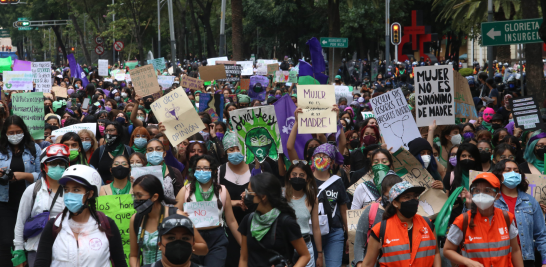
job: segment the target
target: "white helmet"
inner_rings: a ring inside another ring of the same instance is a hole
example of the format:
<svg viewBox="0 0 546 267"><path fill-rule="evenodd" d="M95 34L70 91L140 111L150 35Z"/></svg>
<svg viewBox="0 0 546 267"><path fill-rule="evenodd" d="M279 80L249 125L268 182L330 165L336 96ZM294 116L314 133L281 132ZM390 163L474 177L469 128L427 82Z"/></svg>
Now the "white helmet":
<svg viewBox="0 0 546 267"><path fill-rule="evenodd" d="M100 174L93 168L85 165L77 164L78 165L73 165L67 168L63 174L63 175L59 181L60 184L64 186L69 181L73 181L81 184L85 186L89 190L94 190L94 197L98 197L99 190L102 184L102 180Z"/></svg>

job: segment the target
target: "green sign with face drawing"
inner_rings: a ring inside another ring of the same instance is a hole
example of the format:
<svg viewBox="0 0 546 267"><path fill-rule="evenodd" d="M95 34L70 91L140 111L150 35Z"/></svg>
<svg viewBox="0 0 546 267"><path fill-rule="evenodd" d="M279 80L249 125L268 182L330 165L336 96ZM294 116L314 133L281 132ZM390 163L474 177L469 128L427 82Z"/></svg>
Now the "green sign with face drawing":
<svg viewBox="0 0 546 267"><path fill-rule="evenodd" d="M261 163L268 157L276 161L279 158L278 153L282 151L275 110L273 106L262 106L258 107L248 108L234 110L230 112L230 121L232 128L236 134L239 142L239 147L242 148L242 152L245 157L245 162L248 164L254 162L255 158Z"/></svg>

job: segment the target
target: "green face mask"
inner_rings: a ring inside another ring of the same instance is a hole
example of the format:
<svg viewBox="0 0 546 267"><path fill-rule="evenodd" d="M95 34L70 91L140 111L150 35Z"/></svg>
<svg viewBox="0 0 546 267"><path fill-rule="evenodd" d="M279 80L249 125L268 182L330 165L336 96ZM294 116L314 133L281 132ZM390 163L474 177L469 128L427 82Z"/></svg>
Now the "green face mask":
<svg viewBox="0 0 546 267"><path fill-rule="evenodd" d="M126 115L130 118L132 113L133 112L127 112Z"/></svg>
<svg viewBox="0 0 546 267"><path fill-rule="evenodd" d="M76 159L79 155L79 151L76 149L73 150L73 149L70 150L70 154L69 158L71 162L72 161Z"/></svg>
<svg viewBox="0 0 546 267"><path fill-rule="evenodd" d="M47 176L54 180L59 180L62 176L65 170L66 169L60 166L55 166L57 167L48 167Z"/></svg>

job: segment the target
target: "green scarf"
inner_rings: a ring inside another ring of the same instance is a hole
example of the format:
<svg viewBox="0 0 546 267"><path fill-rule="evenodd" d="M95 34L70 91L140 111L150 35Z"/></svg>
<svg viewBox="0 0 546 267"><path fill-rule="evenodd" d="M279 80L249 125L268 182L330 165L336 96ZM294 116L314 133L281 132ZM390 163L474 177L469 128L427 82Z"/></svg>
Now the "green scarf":
<svg viewBox="0 0 546 267"><path fill-rule="evenodd" d="M138 153L146 154L146 147L140 148L139 148L135 145L133 143L132 147L135 152L140 152Z"/></svg>
<svg viewBox="0 0 546 267"><path fill-rule="evenodd" d="M128 180L126 186L122 189L115 188L113 184L114 184L114 182L110 183L110 186L112 190L113 195L116 195L129 194L131 188L131 184L130 180Z"/></svg>
<svg viewBox="0 0 546 267"><path fill-rule="evenodd" d="M213 194L210 193L212 193L214 188L214 184L212 184L207 192L202 192L201 186L199 182L196 181L196 189L195 194L196 200L197 202L206 201L211 201Z"/></svg>
<svg viewBox="0 0 546 267"><path fill-rule="evenodd" d="M109 152L111 153L113 157L116 157L122 154L123 154L124 150L124 145L121 141L120 144L113 150Z"/></svg>
<svg viewBox="0 0 546 267"><path fill-rule="evenodd" d="M162 174L164 178L165 176L165 174L167 167L164 161L163 160L162 167ZM152 165L149 163L148 162L147 166L155 166L153 165Z"/></svg>
<svg viewBox="0 0 546 267"><path fill-rule="evenodd" d="M464 187L468 190L469 190L469 171L462 170L462 183Z"/></svg>
<svg viewBox="0 0 546 267"><path fill-rule="evenodd" d="M491 123L487 123L486 121L482 121L482 126L484 126L488 131L493 132L492 125Z"/></svg>
<svg viewBox="0 0 546 267"><path fill-rule="evenodd" d="M148 109L144 108L144 112L145 110L146 114L149 114L151 111L151 109Z"/></svg>
<svg viewBox="0 0 546 267"><path fill-rule="evenodd" d="M544 161L537 159L532 163L538 170L539 170L542 175L544 172Z"/></svg>
<svg viewBox="0 0 546 267"><path fill-rule="evenodd" d="M270 229L270 228L273 223L281 213L278 209L274 208L272 210L267 213L262 215L259 215L255 212L251 222L251 235L257 239L259 241L263 240L262 239L267 233Z"/></svg>

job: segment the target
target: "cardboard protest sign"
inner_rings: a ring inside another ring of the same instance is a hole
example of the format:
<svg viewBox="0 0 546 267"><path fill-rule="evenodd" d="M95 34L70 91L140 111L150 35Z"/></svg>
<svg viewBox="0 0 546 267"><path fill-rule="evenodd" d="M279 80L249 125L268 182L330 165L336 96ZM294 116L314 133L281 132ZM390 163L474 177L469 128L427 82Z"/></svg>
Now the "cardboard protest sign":
<svg viewBox="0 0 546 267"><path fill-rule="evenodd" d="M516 127L522 127L526 131L532 131L538 129L544 129L544 124L542 120L542 116L540 112L540 107L536 100L533 96L525 96L527 97L514 98L510 99L509 103L512 108L512 113Z"/></svg>
<svg viewBox="0 0 546 267"><path fill-rule="evenodd" d="M125 73L117 73L114 78L116 79L114 80L120 81L124 81L125 79Z"/></svg>
<svg viewBox="0 0 546 267"><path fill-rule="evenodd" d="M223 110L225 103L223 94L215 94L201 93L199 100L199 112L207 112L212 117L212 123L223 119Z"/></svg>
<svg viewBox="0 0 546 267"><path fill-rule="evenodd" d="M30 71L32 70L31 63L33 62L21 60L15 59L13 63L13 71Z"/></svg>
<svg viewBox="0 0 546 267"><path fill-rule="evenodd" d="M336 104L339 103L339 99L342 97L346 98L348 102L349 104L350 102L348 101L352 101L353 97L351 91L350 91L348 86L335 86L335 98Z"/></svg>
<svg viewBox="0 0 546 267"><path fill-rule="evenodd" d="M370 100L377 122L388 148L389 147L397 148L401 146L407 149L409 149L407 144L416 138L422 137L417 127L407 103L404 95L401 89L397 88L386 93L375 97Z"/></svg>
<svg viewBox="0 0 546 267"><path fill-rule="evenodd" d="M268 64L267 67L267 75L274 75L276 71L280 70L279 69L279 65L278 63L274 63L272 64Z"/></svg>
<svg viewBox="0 0 546 267"><path fill-rule="evenodd" d="M468 80L462 76L459 72L453 72L455 89L455 117L459 119L462 122L467 122L470 120L477 120L478 117L471 92L468 84Z"/></svg>
<svg viewBox="0 0 546 267"><path fill-rule="evenodd" d="M272 60L258 59L256 63L256 69L257 67L256 75L268 75L268 71L267 66L269 64L277 63L278 65L278 61L276 60ZM279 68L275 69L276 70Z"/></svg>
<svg viewBox="0 0 546 267"><path fill-rule="evenodd" d="M194 224L196 228L208 227L217 226L219 225L219 212L218 207L216 201L202 201L198 202L184 202L184 210L188 215L188 216Z"/></svg>
<svg viewBox="0 0 546 267"><path fill-rule="evenodd" d="M68 96L67 92L67 88L59 86L53 86L51 90L52 93L55 93L55 96L58 97L67 98Z"/></svg>
<svg viewBox="0 0 546 267"><path fill-rule="evenodd" d="M237 61L236 64L242 66L242 70L240 74L242 76L249 76L253 75L253 66L254 62L252 61Z"/></svg>
<svg viewBox="0 0 546 267"><path fill-rule="evenodd" d="M147 65L142 67L136 68L131 71L131 75L132 83L135 88L136 94L142 97L150 95L153 95L154 100L157 100L160 96L160 88L152 65ZM156 112L153 114L157 116Z"/></svg>
<svg viewBox="0 0 546 267"><path fill-rule="evenodd" d="M363 119L365 120L369 118L374 118L375 116L373 112L361 112Z"/></svg>
<svg viewBox="0 0 546 267"><path fill-rule="evenodd" d="M290 72L289 70L289 75L288 82L291 83L296 83L298 82L297 78L298 80L298 72L293 70L291 70Z"/></svg>
<svg viewBox="0 0 546 267"><path fill-rule="evenodd" d="M248 165L253 162L256 157L260 163L268 157L274 160L278 160L278 153L282 151L280 137L275 110L273 106L264 106L234 110L229 112L231 125L239 141L242 152L245 156L245 161Z"/></svg>
<svg viewBox="0 0 546 267"><path fill-rule="evenodd" d="M206 127L201 120L185 92L185 88L179 88L174 90L152 103L151 108L158 121L162 121L166 128L166 132L165 133L173 146L177 145L190 136L200 131Z"/></svg>
<svg viewBox="0 0 546 267"><path fill-rule="evenodd" d="M362 209L356 210L346 210L347 218L348 242L349 246L349 262L352 262L354 259L354 245L355 241L358 222L361 216L364 211L369 205ZM383 209L380 204L378 208L379 208Z"/></svg>
<svg viewBox="0 0 546 267"><path fill-rule="evenodd" d="M165 61L166 60L162 57L160 58L149 60L147 60L147 63L153 65L154 70L157 70L161 71L166 68Z"/></svg>
<svg viewBox="0 0 546 267"><path fill-rule="evenodd" d="M33 78L35 85L36 92L41 92L50 93L52 85L51 72L51 62L32 62L31 66L32 70Z"/></svg>
<svg viewBox="0 0 546 267"><path fill-rule="evenodd" d="M226 82L236 82L240 80L241 72L243 68L242 66L238 65L225 64L224 67L226 75L226 78L224 79L217 79L217 81Z"/></svg>
<svg viewBox="0 0 546 267"><path fill-rule="evenodd" d="M209 66L202 66L198 68L201 80L205 82L214 80L219 79L225 79L227 78L225 70L224 65L211 65Z"/></svg>
<svg viewBox="0 0 546 267"><path fill-rule="evenodd" d="M416 101L416 121L418 127L427 126L435 119L437 125L450 125L455 123L454 96L454 86L453 69L451 65L439 65L437 66L414 67L414 78Z"/></svg>
<svg viewBox="0 0 546 267"><path fill-rule="evenodd" d="M17 115L23 119L30 133L35 140L39 140L44 139L44 104L43 93L39 92L34 92L30 93L22 93L12 94L12 105L13 115Z"/></svg>
<svg viewBox="0 0 546 267"><path fill-rule="evenodd" d="M250 80L248 94L252 101L257 100L261 101L265 101L266 88L267 88L269 83L269 79L267 77L263 76L256 75L250 77ZM261 85L261 87L256 87L257 83Z"/></svg>
<svg viewBox="0 0 546 267"><path fill-rule="evenodd" d="M163 90L167 89L172 86L172 85L174 81L175 76L164 76L160 75L162 76L157 76L158 80L159 87L160 86L161 86Z"/></svg>
<svg viewBox="0 0 546 267"><path fill-rule="evenodd" d="M337 132L337 114L332 109L335 103L334 86L332 85L299 85L297 88L297 96L298 106L302 108L303 112L298 115L298 133L301 134L324 133L332 133Z"/></svg>
<svg viewBox="0 0 546 267"><path fill-rule="evenodd" d="M203 88L204 81L199 79L193 78L186 75L184 75L181 80L181 87L187 88L195 90L200 90L202 86Z"/></svg>
<svg viewBox="0 0 546 267"><path fill-rule="evenodd" d="M82 130L87 130L91 131L96 137L96 130L97 128L96 123L79 123L77 124L76 124L60 128L51 132L51 138L54 142L55 141L57 137L61 136L69 132L77 133Z"/></svg>
<svg viewBox="0 0 546 267"><path fill-rule="evenodd" d="M3 79L4 85L3 90L33 90L33 76L32 71L4 71L3 75Z"/></svg>
<svg viewBox="0 0 546 267"><path fill-rule="evenodd" d="M122 195L117 195L99 196L96 200L96 210L102 212L114 221L120 232L122 243L126 261L129 267L130 247L130 227L131 219L132 215L136 212L133 206L133 200L132 195L128 194L124 194Z"/></svg>
<svg viewBox="0 0 546 267"><path fill-rule="evenodd" d="M125 76L125 80L127 83L132 81L131 78L130 74L126 73Z"/></svg>
<svg viewBox="0 0 546 267"><path fill-rule="evenodd" d="M136 167L131 167L131 175L135 180L140 177L144 175L150 174L158 178L161 182L163 185L163 178L162 167L163 166L160 165L156 166Z"/></svg>
<svg viewBox="0 0 546 267"><path fill-rule="evenodd" d="M448 195L444 191L440 189L429 188L424 192L422 193L419 199L418 214L422 216L427 217L432 220L436 218L441 209L448 198Z"/></svg>
<svg viewBox="0 0 546 267"><path fill-rule="evenodd" d="M7 56L9 57L4 58L0 58L0 73L3 73L5 71L12 71L11 64L12 66L11 57Z"/></svg>
<svg viewBox="0 0 546 267"><path fill-rule="evenodd" d="M208 58L207 60L207 64L208 66L215 65L216 61L228 61L228 60L227 56L223 56L225 57Z"/></svg>
<svg viewBox="0 0 546 267"><path fill-rule="evenodd" d="M240 81L240 85L242 90L248 90L249 88L250 83L250 79L241 79Z"/></svg>
<svg viewBox="0 0 546 267"><path fill-rule="evenodd" d="M98 62L98 72L99 76L108 76L108 60L99 59Z"/></svg>
<svg viewBox="0 0 546 267"><path fill-rule="evenodd" d="M432 183L434 179L427 170L423 168L422 164L408 151L401 147L393 154L393 165L394 170L398 176L414 185L429 188Z"/></svg>

